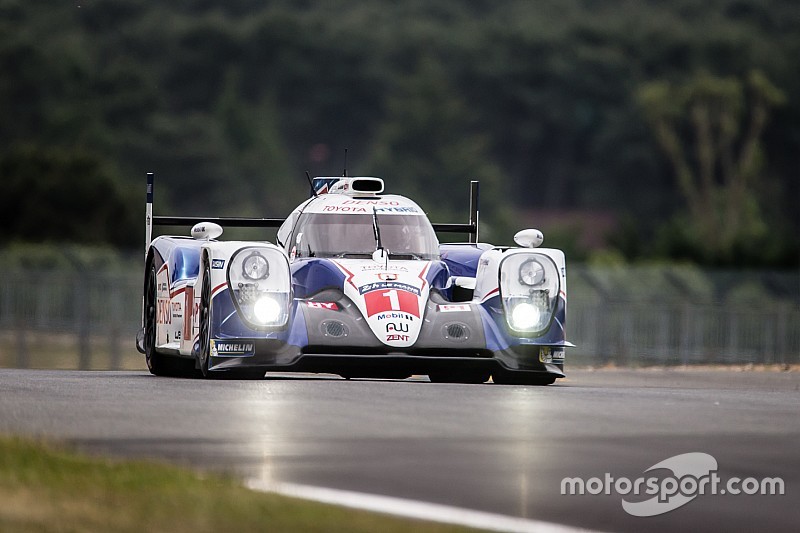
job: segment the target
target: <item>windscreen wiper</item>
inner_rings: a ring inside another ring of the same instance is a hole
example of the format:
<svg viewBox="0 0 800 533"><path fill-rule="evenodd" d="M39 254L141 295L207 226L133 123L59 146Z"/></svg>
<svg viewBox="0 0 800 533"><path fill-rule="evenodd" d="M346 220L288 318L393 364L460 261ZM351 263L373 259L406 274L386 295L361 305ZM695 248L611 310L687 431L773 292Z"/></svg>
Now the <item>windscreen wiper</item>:
<svg viewBox="0 0 800 533"><path fill-rule="evenodd" d="M381 238L380 230L378 222L377 213L375 206L373 206L373 211L372 215L373 227L374 236L376 241L376 250L380 250L383 249Z"/></svg>

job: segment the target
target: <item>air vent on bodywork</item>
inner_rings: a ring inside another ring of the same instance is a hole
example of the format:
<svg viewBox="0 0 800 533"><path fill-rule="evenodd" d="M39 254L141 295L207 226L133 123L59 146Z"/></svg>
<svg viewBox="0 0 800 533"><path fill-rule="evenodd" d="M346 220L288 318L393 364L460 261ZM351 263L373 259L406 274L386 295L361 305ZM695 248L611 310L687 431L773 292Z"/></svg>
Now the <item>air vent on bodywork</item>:
<svg viewBox="0 0 800 533"><path fill-rule="evenodd" d="M322 326L322 331L325 336L336 337L342 337L348 335L348 330L346 326L341 322L334 320L323 321Z"/></svg>
<svg viewBox="0 0 800 533"><path fill-rule="evenodd" d="M368 193L377 194L382 192L384 187L382 180L373 178L357 178L353 180L352 187L353 191L359 193Z"/></svg>
<svg viewBox="0 0 800 533"><path fill-rule="evenodd" d="M469 329L466 324L458 323L451 323L444 326L444 337L452 341L466 341L469 337Z"/></svg>

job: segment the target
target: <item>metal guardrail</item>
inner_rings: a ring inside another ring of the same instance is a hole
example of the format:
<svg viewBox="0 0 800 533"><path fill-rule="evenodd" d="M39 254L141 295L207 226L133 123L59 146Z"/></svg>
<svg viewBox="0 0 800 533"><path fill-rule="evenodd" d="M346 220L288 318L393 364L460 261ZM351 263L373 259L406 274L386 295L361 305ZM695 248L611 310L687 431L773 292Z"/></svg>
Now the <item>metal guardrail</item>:
<svg viewBox="0 0 800 533"><path fill-rule="evenodd" d="M754 272L716 272L687 267L655 267L597 268L573 265L569 271L568 339L578 346L568 353L568 360L578 364L657 365L694 364L800 364L800 276L796 273ZM0 366L50 366L50 361L59 360L58 367L91 368L120 368L144 362L134 347L135 334L140 326L142 278L141 272L55 272L6 272L0 282ZM62 350L74 355L63 361ZM59 341L46 344L47 338Z"/></svg>

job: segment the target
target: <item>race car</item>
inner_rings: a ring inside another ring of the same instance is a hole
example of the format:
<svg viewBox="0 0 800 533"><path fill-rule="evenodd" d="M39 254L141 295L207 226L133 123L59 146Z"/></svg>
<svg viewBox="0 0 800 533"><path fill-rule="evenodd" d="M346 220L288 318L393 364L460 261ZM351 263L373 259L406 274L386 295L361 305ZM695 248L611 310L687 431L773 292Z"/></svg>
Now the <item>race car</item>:
<svg viewBox="0 0 800 533"><path fill-rule="evenodd" d="M403 379L413 375L427 375L432 382L484 383L547 385L564 376L565 349L573 345L566 340L566 269L563 251L539 247L544 239L540 231L526 228L513 237L519 247L500 247L478 242L478 182L471 183L470 220L469 224L432 224L419 204L403 196L384 193L384 180L374 177L324 177L311 180L311 195L284 219L153 217L153 174L148 174L143 314L137 345L154 375L261 379L269 372L335 373L345 378ZM277 226L275 241L220 241L224 226ZM151 240L153 225L192 225L191 236L160 236ZM469 242L440 244L436 232L469 232Z"/></svg>

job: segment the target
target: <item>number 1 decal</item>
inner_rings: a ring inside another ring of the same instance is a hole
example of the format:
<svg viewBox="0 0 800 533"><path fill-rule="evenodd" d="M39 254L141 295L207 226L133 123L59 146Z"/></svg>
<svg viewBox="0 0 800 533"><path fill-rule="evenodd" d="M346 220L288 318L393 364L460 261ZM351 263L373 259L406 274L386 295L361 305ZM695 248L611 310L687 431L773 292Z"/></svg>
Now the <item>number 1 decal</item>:
<svg viewBox="0 0 800 533"><path fill-rule="evenodd" d="M371 316L378 313L392 311L408 313L418 318L420 317L418 296L408 291L392 289L386 290L376 290L365 293L364 298L367 310L367 315Z"/></svg>
<svg viewBox="0 0 800 533"><path fill-rule="evenodd" d="M390 302L391 310L396 311L401 311L400 303L398 295L397 290L393 289L385 292L383 294L384 297L388 297Z"/></svg>

